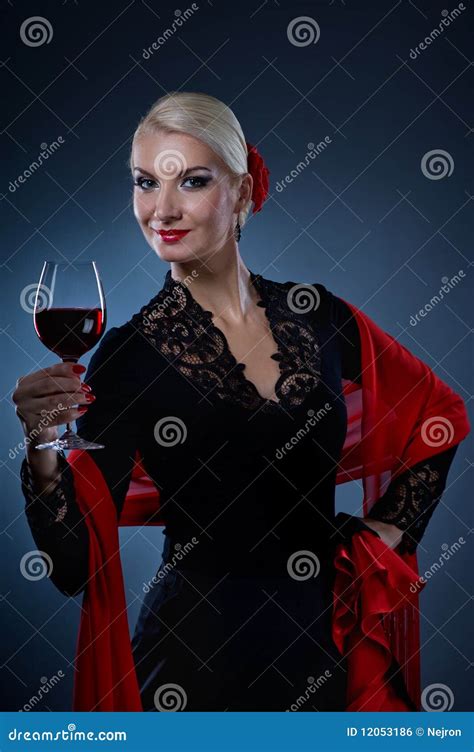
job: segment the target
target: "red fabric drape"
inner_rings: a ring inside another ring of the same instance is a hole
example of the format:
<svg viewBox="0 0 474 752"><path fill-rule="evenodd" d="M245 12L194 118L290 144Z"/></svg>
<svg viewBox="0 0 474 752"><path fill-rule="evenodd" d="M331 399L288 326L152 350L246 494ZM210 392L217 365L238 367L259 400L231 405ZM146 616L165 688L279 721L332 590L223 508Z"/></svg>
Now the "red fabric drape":
<svg viewBox="0 0 474 752"><path fill-rule="evenodd" d="M383 493L392 479L412 465L460 442L470 431L464 401L425 364L374 323L365 313L346 301L358 325L361 341L362 385L345 382L344 393L348 414L348 429L341 456L336 480L337 484L362 478L364 515ZM133 711L142 709L132 656L119 548L118 525L162 524L159 515L159 493L150 480L135 472L119 521L107 486L90 453L74 449L67 458L73 470L78 504L85 517L90 537L89 580L85 590L77 650L73 709L80 711ZM348 545L339 544L335 556L336 576L334 590L333 632L336 643L348 661L348 710L404 710L403 701L383 677L393 655L401 665L408 690L417 706L419 691L419 633L417 615L417 596L406 587L418 577L416 557L401 557L370 533L356 533Z"/></svg>
<svg viewBox="0 0 474 752"><path fill-rule="evenodd" d="M341 654L347 655L347 711L406 711L414 709L398 692L391 677L393 673L393 657L397 659L401 667L408 693L415 705L419 688L418 684L414 685L419 676L418 621L411 626L405 625L401 637L403 642L409 640L410 661L407 665L408 656L398 655L386 621L391 619L394 614L409 613L409 609L417 614L417 604L416 571L400 556L383 543L381 539L368 532L359 532L353 536L349 545L338 545L335 559L336 575L334 591L333 638Z"/></svg>

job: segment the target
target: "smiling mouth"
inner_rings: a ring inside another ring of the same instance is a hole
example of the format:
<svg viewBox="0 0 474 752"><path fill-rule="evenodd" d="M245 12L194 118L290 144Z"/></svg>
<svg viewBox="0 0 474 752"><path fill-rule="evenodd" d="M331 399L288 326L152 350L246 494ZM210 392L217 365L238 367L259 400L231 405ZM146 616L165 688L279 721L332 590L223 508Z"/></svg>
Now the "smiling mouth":
<svg viewBox="0 0 474 752"><path fill-rule="evenodd" d="M185 235L191 230L159 230L158 233L161 237L180 237Z"/></svg>
<svg viewBox="0 0 474 752"><path fill-rule="evenodd" d="M178 242L191 231L189 230L154 230L154 232L158 234L163 242L170 243Z"/></svg>

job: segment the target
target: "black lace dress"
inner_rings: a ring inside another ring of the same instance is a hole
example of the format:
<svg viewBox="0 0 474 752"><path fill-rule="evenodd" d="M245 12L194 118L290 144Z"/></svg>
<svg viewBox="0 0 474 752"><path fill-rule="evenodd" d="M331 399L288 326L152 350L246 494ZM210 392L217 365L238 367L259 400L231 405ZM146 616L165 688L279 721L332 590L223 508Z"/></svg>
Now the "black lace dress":
<svg viewBox="0 0 474 752"><path fill-rule="evenodd" d="M360 346L358 328L346 304L320 284L311 286L319 304L305 313L291 302L295 282L278 283L250 273L276 343L280 373L275 392L279 402L262 398L232 354L223 333L213 324L212 315L195 301L185 282L176 282L168 270L162 290L123 326L108 330L91 360L86 379L98 399L76 423L79 435L102 442L106 448L91 453L107 481L119 514L124 502L137 448L146 470L160 491L165 540L161 566L144 587L143 603L131 642L144 709L218 710L344 710L345 665L331 638L332 557L339 521L334 509L336 468L347 430L347 414L342 392L342 378L360 382ZM52 493L35 494L25 459L21 471L27 519L39 550L45 551L53 560L52 581L66 595L81 593L87 580L88 530L76 503L72 472L61 452L62 481ZM370 512L372 518L396 524L404 531L402 548L415 548L444 489L449 468L457 446L415 466L394 481Z"/></svg>

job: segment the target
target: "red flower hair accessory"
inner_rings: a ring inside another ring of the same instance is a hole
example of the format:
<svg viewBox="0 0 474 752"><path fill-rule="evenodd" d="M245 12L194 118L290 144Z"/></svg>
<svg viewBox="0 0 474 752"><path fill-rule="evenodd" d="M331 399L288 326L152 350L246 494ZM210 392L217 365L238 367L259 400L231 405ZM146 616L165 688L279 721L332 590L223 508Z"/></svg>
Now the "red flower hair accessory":
<svg viewBox="0 0 474 752"><path fill-rule="evenodd" d="M256 147L246 142L248 153L248 172L252 175L253 181L253 186L251 199L254 203L252 213L260 211L265 200L268 194L269 184L268 175L269 177L269 171L264 162Z"/></svg>

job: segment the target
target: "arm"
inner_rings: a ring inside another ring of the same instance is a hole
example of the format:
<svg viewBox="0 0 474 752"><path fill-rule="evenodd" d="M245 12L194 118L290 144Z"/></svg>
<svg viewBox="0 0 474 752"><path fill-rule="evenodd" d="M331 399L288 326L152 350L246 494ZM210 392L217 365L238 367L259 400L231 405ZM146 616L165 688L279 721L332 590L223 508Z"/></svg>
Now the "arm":
<svg viewBox="0 0 474 752"><path fill-rule="evenodd" d="M399 546L399 553L413 553L421 540L433 512L440 500L445 487L449 470L459 445L455 445L444 451L414 465L391 482L386 492L371 508L365 522L379 532L378 526L385 524L399 532L387 545Z"/></svg>
<svg viewBox="0 0 474 752"><path fill-rule="evenodd" d="M392 548L398 548L399 552L414 552L422 537L433 512L440 499L445 487L449 469L457 449L457 445L413 465L391 482L383 496L377 500L364 520L365 524L379 535L386 544ZM350 310L340 298L330 294L331 306L331 319L340 343L342 377L361 384L361 370L360 337L357 324Z"/></svg>
<svg viewBox="0 0 474 752"><path fill-rule="evenodd" d="M85 380L89 385L97 399L77 421L77 433L85 439L97 440L105 445L105 449L91 450L91 455L105 478L119 515L129 486L139 435L141 408L140 400L134 401L132 395L133 385L129 363L134 361L118 328L112 328L104 337L91 359ZM30 528L37 547L51 558L53 566L50 578L58 589L65 595L76 595L84 590L88 575L88 559L89 539L87 525L76 501L73 473L63 452L58 452L58 459L61 475L59 481L51 491L47 488L40 492L35 486L27 459L23 460L21 471L22 489L26 502L25 511Z"/></svg>

